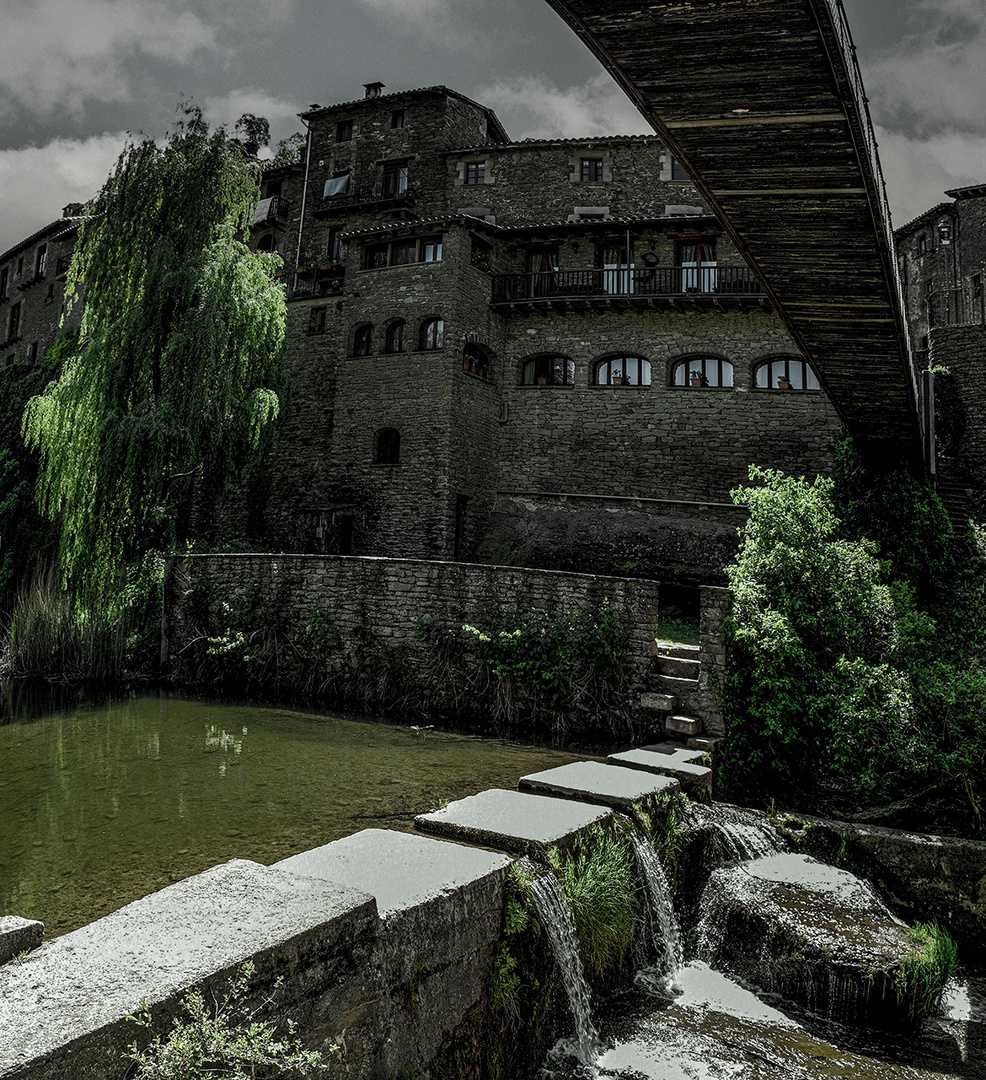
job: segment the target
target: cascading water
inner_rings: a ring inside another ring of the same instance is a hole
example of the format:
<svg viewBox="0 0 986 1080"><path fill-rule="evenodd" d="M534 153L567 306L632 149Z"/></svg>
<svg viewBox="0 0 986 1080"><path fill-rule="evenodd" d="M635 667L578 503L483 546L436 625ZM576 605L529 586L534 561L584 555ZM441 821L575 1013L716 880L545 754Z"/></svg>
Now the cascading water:
<svg viewBox="0 0 986 1080"><path fill-rule="evenodd" d="M655 974L662 989L670 990L675 976L683 964L683 945L679 925L675 914L668 881L658 855L649 839L633 830L631 834L639 873L644 884L648 902L645 932L649 936L650 953L649 960L656 958L656 966L650 970L642 969L638 977L653 984Z"/></svg>
<svg viewBox="0 0 986 1080"><path fill-rule="evenodd" d="M567 994L576 1029L577 1056L583 1063L591 1063L597 1051L599 1035L592 1018L591 995L579 953L576 934L567 900L554 874L549 872L532 876L528 883L530 894L534 898L542 925L546 933Z"/></svg>

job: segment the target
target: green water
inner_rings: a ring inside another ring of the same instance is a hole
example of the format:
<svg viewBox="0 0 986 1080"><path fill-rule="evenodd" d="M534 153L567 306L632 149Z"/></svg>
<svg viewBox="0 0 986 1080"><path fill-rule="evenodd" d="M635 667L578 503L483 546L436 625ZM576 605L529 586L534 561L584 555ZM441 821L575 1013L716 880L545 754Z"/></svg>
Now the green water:
<svg viewBox="0 0 986 1080"><path fill-rule="evenodd" d="M411 830L413 815L491 787L514 787L523 774L575 760L576 755L468 736L263 707L206 703L166 695L139 697L112 704L51 711L34 720L9 711L0 726L0 913L43 920L48 937L68 932L150 892L234 857L269 863L368 827Z"/></svg>

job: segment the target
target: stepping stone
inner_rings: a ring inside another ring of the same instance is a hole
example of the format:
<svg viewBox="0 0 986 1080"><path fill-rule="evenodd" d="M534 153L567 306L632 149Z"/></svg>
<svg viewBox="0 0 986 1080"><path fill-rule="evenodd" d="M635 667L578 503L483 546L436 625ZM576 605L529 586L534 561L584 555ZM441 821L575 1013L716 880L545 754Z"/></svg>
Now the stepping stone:
<svg viewBox="0 0 986 1080"><path fill-rule="evenodd" d="M523 791L571 798L625 810L633 803L678 790L679 784L668 776L643 776L640 772L629 769L615 769L611 766L593 761L579 761L526 776L519 781L519 788Z"/></svg>
<svg viewBox="0 0 986 1080"><path fill-rule="evenodd" d="M37 948L43 943L44 925L41 921L24 919L16 916L0 916L0 965L23 953Z"/></svg>
<svg viewBox="0 0 986 1080"><path fill-rule="evenodd" d="M681 715L668 716L665 722L665 730L670 734L679 734L689 736L694 736L700 734L702 730L702 721L694 718Z"/></svg>
<svg viewBox="0 0 986 1080"><path fill-rule="evenodd" d="M704 759L707 755L703 750L690 747L684 747L680 743L670 742L656 743L639 748L645 751L672 757L675 762L685 761L695 764L702 764Z"/></svg>
<svg viewBox="0 0 986 1080"><path fill-rule="evenodd" d="M523 854L536 852L548 845L570 846L580 834L597 824L606 824L612 817L612 810L565 800L501 789L492 789L470 797L450 803L445 808L415 817L416 828L450 838Z"/></svg>
<svg viewBox="0 0 986 1080"><path fill-rule="evenodd" d="M610 755L607 758L607 764L675 778L680 782L682 788L711 795L712 777L712 770L705 766L697 764L693 759L705 757L703 753L675 748L670 754L651 747Z"/></svg>

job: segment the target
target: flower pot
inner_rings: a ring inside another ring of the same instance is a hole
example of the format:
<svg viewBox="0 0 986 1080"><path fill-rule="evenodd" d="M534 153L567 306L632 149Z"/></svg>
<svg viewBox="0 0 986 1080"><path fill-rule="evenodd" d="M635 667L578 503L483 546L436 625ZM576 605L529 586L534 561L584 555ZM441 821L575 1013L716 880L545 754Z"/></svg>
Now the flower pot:
<svg viewBox="0 0 986 1080"><path fill-rule="evenodd" d="M700 377L690 377L690 383L692 387L702 387L702 381Z"/></svg>
<svg viewBox="0 0 986 1080"><path fill-rule="evenodd" d="M778 378L778 389L783 390L788 390L791 388L791 384L788 379Z"/></svg>
<svg viewBox="0 0 986 1080"><path fill-rule="evenodd" d="M538 386L543 386L547 385L547 377L538 377L537 382Z"/></svg>
<svg viewBox="0 0 986 1080"><path fill-rule="evenodd" d="M623 386L627 384L627 377L617 376L612 379L613 385L619 386Z"/></svg>

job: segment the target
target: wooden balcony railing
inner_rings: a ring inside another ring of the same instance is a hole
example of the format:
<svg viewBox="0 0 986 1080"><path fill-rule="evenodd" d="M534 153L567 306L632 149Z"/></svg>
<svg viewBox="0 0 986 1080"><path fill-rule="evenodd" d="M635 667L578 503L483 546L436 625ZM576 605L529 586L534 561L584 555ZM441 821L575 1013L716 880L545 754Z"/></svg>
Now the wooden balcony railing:
<svg viewBox="0 0 986 1080"><path fill-rule="evenodd" d="M748 267L703 266L697 267L679 267L567 270L493 276L493 303L501 302L573 299L582 297L607 298L686 296L697 294L743 294L762 296L764 291Z"/></svg>

